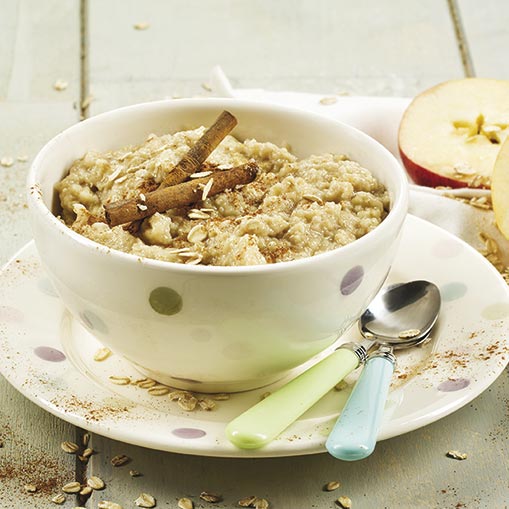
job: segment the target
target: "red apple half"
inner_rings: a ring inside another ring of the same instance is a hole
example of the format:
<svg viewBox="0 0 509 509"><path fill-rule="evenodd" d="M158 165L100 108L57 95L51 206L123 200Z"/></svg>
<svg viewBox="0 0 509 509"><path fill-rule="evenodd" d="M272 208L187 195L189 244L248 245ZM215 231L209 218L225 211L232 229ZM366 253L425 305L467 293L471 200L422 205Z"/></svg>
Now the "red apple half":
<svg viewBox="0 0 509 509"><path fill-rule="evenodd" d="M439 186L460 187L490 187L491 175L501 144L509 134L509 81L477 78L468 78L445 82L427 90L416 97L409 106L403 116L399 132L399 147L402 160L409 174L417 184L433 187Z"/></svg>

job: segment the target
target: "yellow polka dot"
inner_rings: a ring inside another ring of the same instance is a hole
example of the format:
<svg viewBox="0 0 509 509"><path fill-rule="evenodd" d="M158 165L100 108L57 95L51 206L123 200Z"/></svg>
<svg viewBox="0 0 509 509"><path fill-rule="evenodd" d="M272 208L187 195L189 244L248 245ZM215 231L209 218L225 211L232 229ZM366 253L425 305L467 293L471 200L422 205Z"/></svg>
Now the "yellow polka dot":
<svg viewBox="0 0 509 509"><path fill-rule="evenodd" d="M505 303L496 303L486 307L482 310L481 315L484 318L488 320L498 320L509 316L509 303L503 302Z"/></svg>

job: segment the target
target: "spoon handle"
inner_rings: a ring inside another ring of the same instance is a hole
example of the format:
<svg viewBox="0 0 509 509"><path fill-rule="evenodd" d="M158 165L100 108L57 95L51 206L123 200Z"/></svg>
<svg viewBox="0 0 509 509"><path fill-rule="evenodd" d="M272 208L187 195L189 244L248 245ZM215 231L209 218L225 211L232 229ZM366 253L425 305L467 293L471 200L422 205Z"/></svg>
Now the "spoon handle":
<svg viewBox="0 0 509 509"><path fill-rule="evenodd" d="M362 459L370 455L375 448L377 435L382 421L383 413L396 360L390 348L382 347L379 350L370 355L360 376L335 425L326 442L326 448L331 455L341 460L352 461Z"/></svg>
<svg viewBox="0 0 509 509"><path fill-rule="evenodd" d="M330 355L252 407L229 423L226 429L226 436L236 446L243 449L254 449L262 447L274 439L308 409L321 398L348 374L358 366L360 361L358 355L348 348L339 348Z"/></svg>

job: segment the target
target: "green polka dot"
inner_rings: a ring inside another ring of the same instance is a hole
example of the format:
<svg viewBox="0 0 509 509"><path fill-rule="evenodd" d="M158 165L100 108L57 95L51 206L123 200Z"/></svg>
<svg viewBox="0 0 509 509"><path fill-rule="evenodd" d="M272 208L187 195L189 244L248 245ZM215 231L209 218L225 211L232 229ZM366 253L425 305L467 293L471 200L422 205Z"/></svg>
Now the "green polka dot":
<svg viewBox="0 0 509 509"><path fill-rule="evenodd" d="M489 306L483 309L481 313L482 317L488 320L497 320L502 319L509 316L509 303L497 303Z"/></svg>
<svg viewBox="0 0 509 509"><path fill-rule="evenodd" d="M182 297L177 292L170 288L166 287L160 287L155 289L150 293L149 302L154 311L160 314L167 315L173 315L179 312L182 308L183 304Z"/></svg>

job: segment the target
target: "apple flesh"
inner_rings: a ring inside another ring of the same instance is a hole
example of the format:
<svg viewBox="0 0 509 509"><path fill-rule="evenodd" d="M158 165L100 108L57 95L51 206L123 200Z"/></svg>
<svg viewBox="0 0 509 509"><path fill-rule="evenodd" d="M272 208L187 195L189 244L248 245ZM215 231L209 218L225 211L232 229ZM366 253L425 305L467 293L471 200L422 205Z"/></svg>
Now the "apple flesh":
<svg viewBox="0 0 509 509"><path fill-rule="evenodd" d="M493 167L501 146L509 133L509 81L475 78L468 78L444 82L418 95L409 106L403 116L400 126L398 143L402 160L409 174L416 183L430 187L445 186L456 188L468 186L489 188Z"/></svg>
<svg viewBox="0 0 509 509"><path fill-rule="evenodd" d="M501 148L495 163L492 175L492 186L491 191L493 208L497 225L502 234L509 240L509 139L504 142Z"/></svg>

